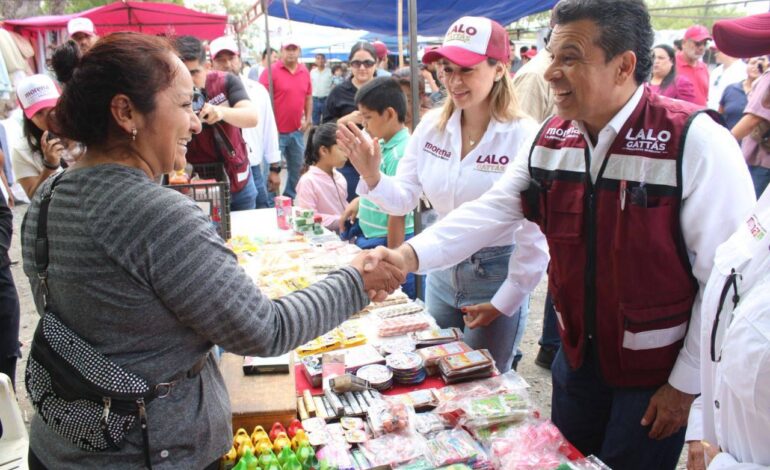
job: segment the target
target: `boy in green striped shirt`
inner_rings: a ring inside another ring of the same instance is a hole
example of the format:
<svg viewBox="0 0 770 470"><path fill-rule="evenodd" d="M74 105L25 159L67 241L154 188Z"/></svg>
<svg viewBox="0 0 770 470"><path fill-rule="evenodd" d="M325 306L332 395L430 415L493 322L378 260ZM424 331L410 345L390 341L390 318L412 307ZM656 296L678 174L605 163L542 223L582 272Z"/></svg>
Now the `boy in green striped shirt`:
<svg viewBox="0 0 770 470"><path fill-rule="evenodd" d="M380 169L386 175L395 175L398 164L404 154L409 137L409 133L404 123L406 116L406 98L398 82L389 77L375 78L360 88L356 94L355 101L363 118L367 133L374 138L380 139L382 158ZM361 233L355 238L355 244L363 249L368 249L383 245L395 249L414 235L414 216L412 212L405 216L392 216L384 212L375 204L365 197L358 197L349 204L342 217L344 222L357 218ZM415 298L414 274L409 274L402 290L411 298Z"/></svg>

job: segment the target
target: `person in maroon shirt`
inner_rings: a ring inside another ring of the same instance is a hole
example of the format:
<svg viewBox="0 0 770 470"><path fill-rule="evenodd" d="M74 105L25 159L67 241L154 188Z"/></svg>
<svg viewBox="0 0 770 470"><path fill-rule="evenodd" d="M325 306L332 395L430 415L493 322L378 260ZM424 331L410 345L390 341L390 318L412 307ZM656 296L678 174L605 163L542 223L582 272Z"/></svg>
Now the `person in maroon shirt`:
<svg viewBox="0 0 770 470"><path fill-rule="evenodd" d="M676 67L675 52L673 48L665 44L659 44L653 48L653 68L649 86L652 91L661 95L690 102L694 102L695 98L693 84L687 77L676 74Z"/></svg>
<svg viewBox="0 0 770 470"><path fill-rule="evenodd" d="M700 25L694 25L686 30L682 43L682 51L676 54L676 73L687 78L693 83L695 98L692 102L698 105L706 106L708 98L709 82L709 72L705 63L701 60L705 52L708 43L712 38L707 28Z"/></svg>
<svg viewBox="0 0 770 470"><path fill-rule="evenodd" d="M279 145L281 153L286 162L288 174L284 195L292 198L296 197L296 185L299 179L304 160L304 149L303 134L311 124L313 104L312 99L312 87L310 75L305 65L298 61L301 51L299 46L292 38L285 38L282 45L280 60L272 64L270 71L273 84L273 105L277 127L279 134ZM266 69L261 75L259 80L265 87L269 89L268 71Z"/></svg>

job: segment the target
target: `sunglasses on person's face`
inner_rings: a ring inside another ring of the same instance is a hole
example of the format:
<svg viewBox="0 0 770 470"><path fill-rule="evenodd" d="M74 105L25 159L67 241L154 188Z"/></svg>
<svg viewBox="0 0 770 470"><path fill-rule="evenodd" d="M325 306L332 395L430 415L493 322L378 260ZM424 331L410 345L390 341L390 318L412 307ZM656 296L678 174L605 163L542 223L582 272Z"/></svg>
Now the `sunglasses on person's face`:
<svg viewBox="0 0 770 470"><path fill-rule="evenodd" d="M356 60L354 60L350 62L351 67L356 68L364 67L368 69L369 68L373 67L375 65L375 61L371 60L366 60L362 61Z"/></svg>

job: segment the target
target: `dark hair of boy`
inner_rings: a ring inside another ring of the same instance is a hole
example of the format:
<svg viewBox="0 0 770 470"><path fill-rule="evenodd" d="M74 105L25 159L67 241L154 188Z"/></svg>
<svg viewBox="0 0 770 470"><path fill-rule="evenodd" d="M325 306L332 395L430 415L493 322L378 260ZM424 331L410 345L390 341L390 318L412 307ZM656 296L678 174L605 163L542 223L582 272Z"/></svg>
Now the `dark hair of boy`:
<svg viewBox="0 0 770 470"><path fill-rule="evenodd" d="M205 64L206 60L206 52L200 40L192 36L187 35L174 38L174 45L180 58L183 62L198 60L201 64Z"/></svg>
<svg viewBox="0 0 770 470"><path fill-rule="evenodd" d="M372 80L361 87L356 94L355 99L356 106L361 105L381 115L388 108L393 108L396 113L400 123L404 123L406 118L406 98L398 82L389 77L380 77Z"/></svg>
<svg viewBox="0 0 770 470"><path fill-rule="evenodd" d="M336 144L336 135L337 127L336 123L326 123L318 126L312 127L308 133L304 156L306 165L311 166L315 165L320 159L319 153L322 146L330 148Z"/></svg>

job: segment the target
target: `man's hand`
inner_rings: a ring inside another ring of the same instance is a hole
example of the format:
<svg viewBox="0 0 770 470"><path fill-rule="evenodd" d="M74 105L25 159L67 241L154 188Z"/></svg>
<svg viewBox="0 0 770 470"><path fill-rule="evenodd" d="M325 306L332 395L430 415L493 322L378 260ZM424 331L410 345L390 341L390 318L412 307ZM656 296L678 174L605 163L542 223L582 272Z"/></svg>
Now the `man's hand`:
<svg viewBox="0 0 770 470"><path fill-rule="evenodd" d="M199 114L200 119L207 124L212 125L223 120L223 112L219 106L213 105L207 102L204 105Z"/></svg>
<svg viewBox="0 0 770 470"><path fill-rule="evenodd" d="M658 389L651 399L647 409L641 421L642 426L652 425L649 435L650 439L663 439L672 435L687 424L690 407L696 396L682 392L674 388L670 384L666 383Z"/></svg>
<svg viewBox="0 0 770 470"><path fill-rule="evenodd" d="M386 254L372 250L367 251L363 251L352 260L351 265L361 273L364 281L364 288L372 301L381 301L405 282L406 276L405 272L385 258Z"/></svg>
<svg viewBox="0 0 770 470"><path fill-rule="evenodd" d="M705 453L705 466L708 467L720 451L719 446L713 446L706 441L702 441L703 448Z"/></svg>
<svg viewBox="0 0 770 470"><path fill-rule="evenodd" d="M312 126L312 122L311 119L307 118L303 118L301 122L301 126L300 131L305 132Z"/></svg>
<svg viewBox="0 0 770 470"><path fill-rule="evenodd" d="M356 221L359 209L359 205L360 199L361 198L357 197L351 201L341 215L339 222L339 226L341 231L345 230L346 225L348 222L352 225Z"/></svg>
<svg viewBox="0 0 770 470"><path fill-rule="evenodd" d="M268 192L276 193L280 191L281 180L280 173L272 171L268 171L267 188Z"/></svg>
<svg viewBox="0 0 770 470"><path fill-rule="evenodd" d="M479 327L483 327L489 325L503 313L498 310L490 303L483 303L460 308L464 315L465 325L472 329Z"/></svg>
<svg viewBox="0 0 770 470"><path fill-rule="evenodd" d="M696 440L687 442L688 447L687 470L705 470L706 466L704 456L704 447L702 441Z"/></svg>
<svg viewBox="0 0 770 470"><path fill-rule="evenodd" d="M377 140L373 141L362 133L359 128L350 122L345 125L338 125L337 136L337 143L341 146L348 157L351 163L356 169L369 187L372 190L380 180L380 166L382 159L381 149Z"/></svg>

